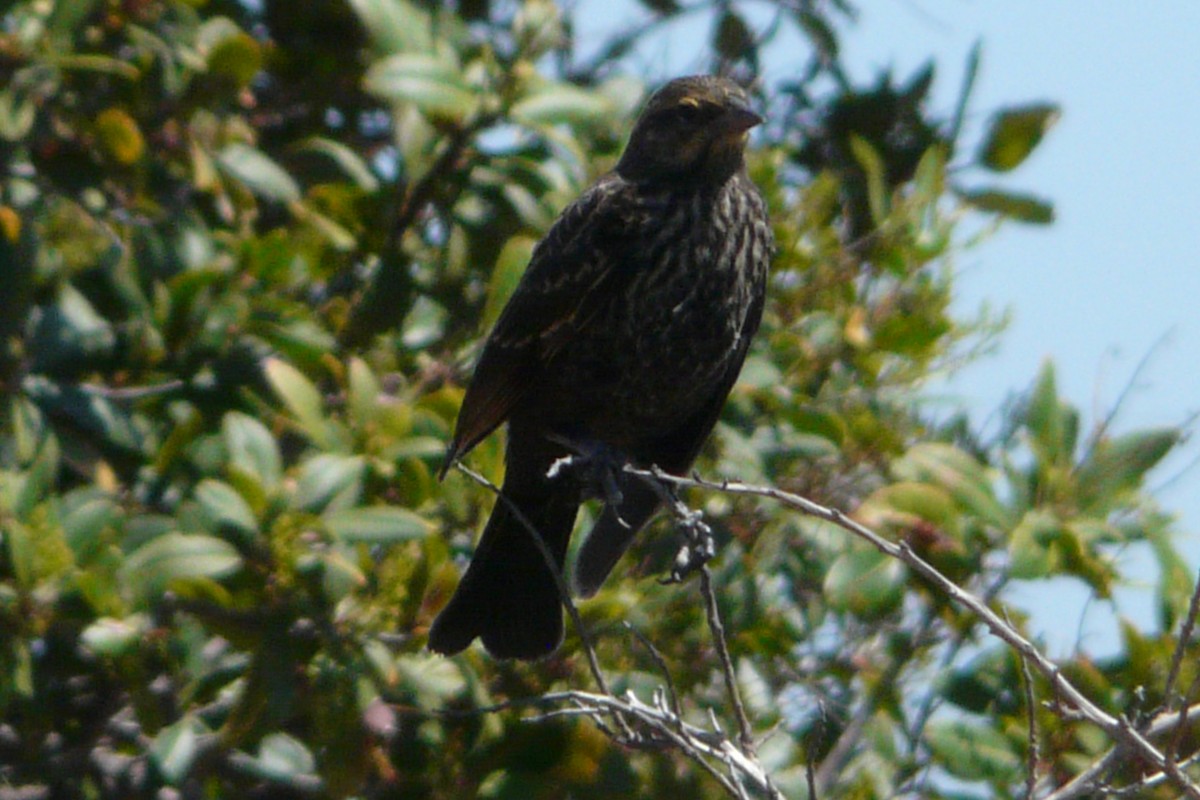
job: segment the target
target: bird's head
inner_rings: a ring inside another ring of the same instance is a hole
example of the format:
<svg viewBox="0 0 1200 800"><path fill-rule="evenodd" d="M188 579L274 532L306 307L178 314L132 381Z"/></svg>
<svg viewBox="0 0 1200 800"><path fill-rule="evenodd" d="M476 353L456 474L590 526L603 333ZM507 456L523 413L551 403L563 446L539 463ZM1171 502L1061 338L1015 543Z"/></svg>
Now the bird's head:
<svg viewBox="0 0 1200 800"><path fill-rule="evenodd" d="M686 183L723 182L741 168L749 129L761 123L763 118L752 110L746 92L732 81L714 76L694 76L672 80L651 96L636 122L628 144L617 166L617 172L628 180L640 182L661 180Z"/></svg>

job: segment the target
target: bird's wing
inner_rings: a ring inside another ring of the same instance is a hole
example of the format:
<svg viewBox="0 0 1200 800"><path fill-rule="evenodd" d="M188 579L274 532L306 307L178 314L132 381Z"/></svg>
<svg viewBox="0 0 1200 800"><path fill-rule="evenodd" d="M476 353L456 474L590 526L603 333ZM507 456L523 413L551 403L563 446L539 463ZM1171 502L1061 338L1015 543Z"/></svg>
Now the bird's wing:
<svg viewBox="0 0 1200 800"><path fill-rule="evenodd" d="M487 340L459 413L454 438L448 450L443 471L504 421L537 378L549 358L562 347L587 320L583 317L598 304L587 302L597 291L611 291L613 281L627 280L633 267L620 254L630 252L623 244L636 235L638 204L629 202L629 185L613 173L602 179L567 207L534 251L529 265Z"/></svg>

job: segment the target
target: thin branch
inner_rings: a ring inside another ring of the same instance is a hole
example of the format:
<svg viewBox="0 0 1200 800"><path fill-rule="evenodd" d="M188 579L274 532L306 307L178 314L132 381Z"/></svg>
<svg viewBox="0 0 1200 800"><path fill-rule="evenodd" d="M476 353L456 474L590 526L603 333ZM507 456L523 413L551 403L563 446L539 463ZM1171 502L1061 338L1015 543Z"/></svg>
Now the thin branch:
<svg viewBox="0 0 1200 800"><path fill-rule="evenodd" d="M1198 577L1190 601L1189 607L1181 629L1178 641L1173 654L1171 666L1164 689L1163 702L1168 710L1176 708L1181 702L1181 698L1175 697L1175 685L1177 681L1186 649L1190 645L1198 612L1200 612L1200 577Z"/></svg>
<svg viewBox="0 0 1200 800"><path fill-rule="evenodd" d="M1101 778L1129 753L1123 745L1119 744L1111 748L1086 770L1078 775L1067 784L1047 796L1042 800L1071 800L1082 797L1091 797L1101 786ZM1151 739L1159 737L1178 724L1178 716L1173 712L1160 714L1152 719L1145 728L1144 735ZM1194 705L1183 709L1184 718L1189 721L1200 719L1200 705Z"/></svg>
<svg viewBox="0 0 1200 800"><path fill-rule="evenodd" d="M638 720L653 738L626 742L634 746L661 744L672 745L706 769L732 797L749 799L744 782L773 800L785 800L756 758L741 751L719 729L710 731L689 724L681 720L661 702L649 706L630 692L621 697L581 692L572 690L544 695L542 700L551 704L573 703L578 713L589 716L602 713ZM710 758L725 765L728 775L715 767Z"/></svg>
<svg viewBox="0 0 1200 800"><path fill-rule="evenodd" d="M736 674L729 651L709 568L705 564L700 571L700 583L701 593L706 601L706 613L714 644L717 650L727 691L733 704L739 731L739 743L745 752L754 754L754 742L750 725L737 683Z"/></svg>
<svg viewBox="0 0 1200 800"><path fill-rule="evenodd" d="M699 563L700 591L706 602L706 616L721 666L726 689L733 705L739 732L739 742L746 753L754 754L754 743L751 726L737 684L736 673L728 647L710 571L705 562L715 551L711 536L711 530L702 520L699 512L689 508L661 481L654 477L641 476L672 511L686 540L685 549L687 557L676 560L686 562L682 568L677 565L675 577Z"/></svg>
<svg viewBox="0 0 1200 800"><path fill-rule="evenodd" d="M1036 715L1037 707L1034 696L1033 678L1027 659L1020 657L1028 719L1028 732L1029 750L1027 764L1026 793L1026 800L1033 800L1038 781L1037 772L1040 757Z"/></svg>
<svg viewBox="0 0 1200 800"><path fill-rule="evenodd" d="M673 678L666 662L658 648L638 629L626 621L624 624L626 628L647 650L662 674L671 710L682 721L682 712Z"/></svg>

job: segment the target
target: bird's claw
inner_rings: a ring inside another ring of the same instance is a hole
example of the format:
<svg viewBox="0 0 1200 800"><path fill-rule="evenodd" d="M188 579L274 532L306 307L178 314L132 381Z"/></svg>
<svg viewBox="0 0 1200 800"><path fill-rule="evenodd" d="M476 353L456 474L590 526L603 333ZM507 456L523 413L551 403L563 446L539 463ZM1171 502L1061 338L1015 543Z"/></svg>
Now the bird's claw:
<svg viewBox="0 0 1200 800"><path fill-rule="evenodd" d="M568 448L572 453L554 460L547 472L547 478L554 479L568 470L574 471L584 487L585 497L603 499L611 508L618 509L624 498L617 477L629 460L621 453L603 442L571 440L565 437L551 436L552 440Z"/></svg>
<svg viewBox="0 0 1200 800"><path fill-rule="evenodd" d="M684 534L684 541L676 555L669 576L659 582L663 584L679 583L701 568L716 555L716 543L711 527L703 521L701 512L697 510L685 509L681 511L677 509L679 515L679 524Z"/></svg>

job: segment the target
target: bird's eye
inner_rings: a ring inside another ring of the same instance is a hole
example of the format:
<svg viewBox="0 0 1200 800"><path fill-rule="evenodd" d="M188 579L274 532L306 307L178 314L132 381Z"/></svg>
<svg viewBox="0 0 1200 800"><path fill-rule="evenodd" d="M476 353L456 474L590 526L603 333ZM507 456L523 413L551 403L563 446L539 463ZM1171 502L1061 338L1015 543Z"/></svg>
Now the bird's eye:
<svg viewBox="0 0 1200 800"><path fill-rule="evenodd" d="M707 118L709 109L701 105L688 103L676 106L672 111L672 117L678 122L686 124L695 124Z"/></svg>

